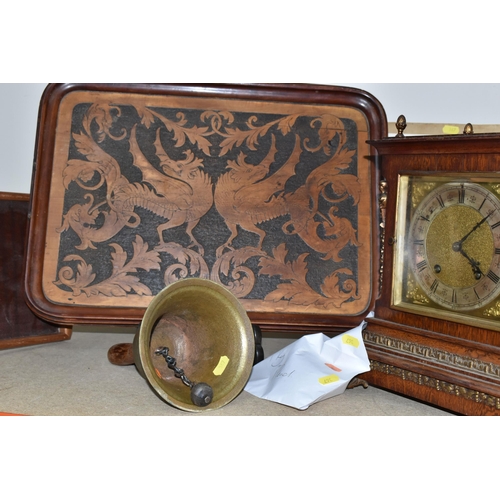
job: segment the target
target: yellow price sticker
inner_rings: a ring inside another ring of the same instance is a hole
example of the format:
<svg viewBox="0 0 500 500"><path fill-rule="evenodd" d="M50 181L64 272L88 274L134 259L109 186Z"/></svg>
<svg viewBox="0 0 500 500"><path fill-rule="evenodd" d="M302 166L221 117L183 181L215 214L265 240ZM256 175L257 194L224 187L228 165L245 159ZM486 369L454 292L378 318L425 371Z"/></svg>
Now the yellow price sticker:
<svg viewBox="0 0 500 500"><path fill-rule="evenodd" d="M217 365L213 371L214 376L220 376L225 370L229 362L230 361L228 357L224 355L225 356L221 356L219 361Z"/></svg>
<svg viewBox="0 0 500 500"><path fill-rule="evenodd" d="M346 334L342 336L342 342L345 344L347 344L357 348L359 347L359 340L351 335Z"/></svg>
<svg viewBox="0 0 500 500"><path fill-rule="evenodd" d="M323 385L325 385L339 381L339 376L338 376L334 374L326 376L325 376L318 379L319 383Z"/></svg>
<svg viewBox="0 0 500 500"><path fill-rule="evenodd" d="M443 127L443 133L446 134L459 134L460 132L460 130L458 126L446 125L444 126Z"/></svg>

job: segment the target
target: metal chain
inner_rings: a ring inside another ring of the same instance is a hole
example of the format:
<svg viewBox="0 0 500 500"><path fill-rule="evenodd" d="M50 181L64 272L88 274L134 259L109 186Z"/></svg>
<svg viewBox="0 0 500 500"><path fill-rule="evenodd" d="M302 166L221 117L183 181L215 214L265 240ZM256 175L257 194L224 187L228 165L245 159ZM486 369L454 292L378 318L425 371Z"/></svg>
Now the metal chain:
<svg viewBox="0 0 500 500"><path fill-rule="evenodd" d="M167 363L168 367L174 371L176 377L180 378L184 384L191 388L194 386L194 383L189 380L182 369L176 366L176 359L168 354L170 348L166 347L161 347L155 350L155 355L162 355L165 359Z"/></svg>

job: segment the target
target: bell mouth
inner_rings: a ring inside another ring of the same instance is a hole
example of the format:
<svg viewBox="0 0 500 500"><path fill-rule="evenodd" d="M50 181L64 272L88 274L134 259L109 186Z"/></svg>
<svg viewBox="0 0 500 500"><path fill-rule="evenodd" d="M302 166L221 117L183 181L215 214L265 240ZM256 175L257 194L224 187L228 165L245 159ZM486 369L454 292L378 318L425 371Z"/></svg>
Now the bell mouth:
<svg viewBox="0 0 500 500"><path fill-rule="evenodd" d="M183 410L194 412L220 408L234 399L244 388L250 376L255 353L255 341L252 325L242 305L234 295L220 284L201 278L186 278L167 286L152 300L145 313L136 340L135 353L137 366L156 394L170 404ZM192 403L190 389L168 366L163 357L157 355L157 350L168 346L170 356L175 358L176 364L193 383L205 383L213 388L213 397L211 403L203 408Z"/></svg>

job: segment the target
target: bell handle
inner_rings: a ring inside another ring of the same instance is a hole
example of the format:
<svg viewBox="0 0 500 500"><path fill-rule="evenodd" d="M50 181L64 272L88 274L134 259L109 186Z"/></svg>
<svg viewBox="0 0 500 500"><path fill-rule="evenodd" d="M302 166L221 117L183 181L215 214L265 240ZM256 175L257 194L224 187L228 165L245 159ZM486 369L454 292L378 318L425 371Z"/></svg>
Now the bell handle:
<svg viewBox="0 0 500 500"><path fill-rule="evenodd" d="M112 364L121 366L125 366L135 364L133 347L133 343L121 343L113 346L108 350L108 359Z"/></svg>

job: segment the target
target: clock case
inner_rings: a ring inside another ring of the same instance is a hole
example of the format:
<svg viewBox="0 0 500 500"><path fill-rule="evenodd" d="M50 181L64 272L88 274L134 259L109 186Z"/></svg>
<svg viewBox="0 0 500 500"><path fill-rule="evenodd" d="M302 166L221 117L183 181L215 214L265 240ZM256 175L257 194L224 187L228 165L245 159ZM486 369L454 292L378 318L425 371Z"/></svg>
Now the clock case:
<svg viewBox="0 0 500 500"><path fill-rule="evenodd" d="M28 306L41 318L64 325L85 324L138 325L152 297L168 284L184 277L202 277L222 283L240 299L251 320L265 331L296 335L321 331L334 334L359 324L374 306L378 289L379 256L377 182L373 148L366 141L387 136L387 122L383 106L367 92L350 88L312 85L146 84L50 84L41 99L35 154L25 289Z"/></svg>
<svg viewBox="0 0 500 500"><path fill-rule="evenodd" d="M364 332L364 338L371 363L371 371L362 376L369 382L380 387L436 405L461 414L477 415L500 414L500 332L398 310L391 307L397 204L398 177L402 175L421 174L455 174L458 179L461 174L498 172L500 163L500 134L432 136L393 137L369 142L376 148L380 176L379 195L381 210L382 249L381 258L381 293L375 307L375 317L366 319L368 324Z"/></svg>

